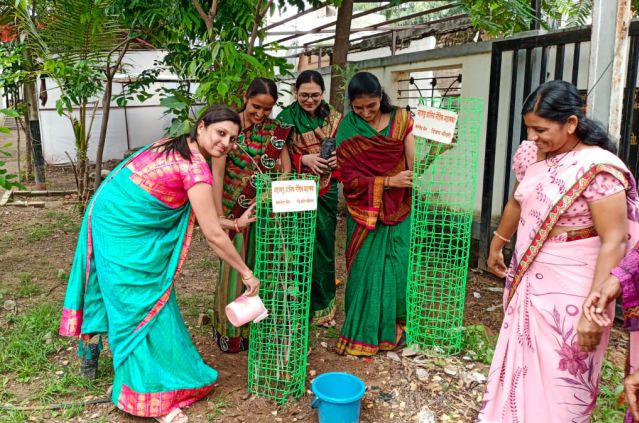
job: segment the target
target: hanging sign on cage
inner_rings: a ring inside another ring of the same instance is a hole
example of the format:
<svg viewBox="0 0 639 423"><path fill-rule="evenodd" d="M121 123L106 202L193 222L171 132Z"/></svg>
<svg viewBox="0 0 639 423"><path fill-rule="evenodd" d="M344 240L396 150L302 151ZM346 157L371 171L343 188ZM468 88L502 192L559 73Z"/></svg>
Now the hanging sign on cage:
<svg viewBox="0 0 639 423"><path fill-rule="evenodd" d="M415 113L413 130L414 136L419 137L438 142L448 144L452 142L454 134L458 115L452 111L423 105L419 105Z"/></svg>
<svg viewBox="0 0 639 423"><path fill-rule="evenodd" d="M272 200L273 212L278 213L317 210L317 185L315 181L311 180L287 180L285 181L272 181Z"/></svg>

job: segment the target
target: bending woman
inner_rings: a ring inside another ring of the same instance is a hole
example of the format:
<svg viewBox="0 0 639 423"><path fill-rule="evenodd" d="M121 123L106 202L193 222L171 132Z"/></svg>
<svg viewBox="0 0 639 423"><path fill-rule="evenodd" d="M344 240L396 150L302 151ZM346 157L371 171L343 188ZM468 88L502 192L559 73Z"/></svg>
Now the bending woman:
<svg viewBox="0 0 639 423"><path fill-rule="evenodd" d="M299 74L295 86L297 100L282 111L278 116L278 120L295 128L290 146L292 159L297 173L312 173L320 176L320 185L316 225L316 238L313 261L310 316L312 322L326 326L334 326L335 302L336 289L335 280L335 236L337 221L337 211L338 195L337 182L338 174L336 170L337 160L334 152L329 158L321 158L320 153L324 141L335 136L342 115L322 99L325 88L321 74L313 70L306 70Z"/></svg>
<svg viewBox="0 0 639 423"><path fill-rule="evenodd" d="M189 136L161 140L144 148L113 170L94 195L85 214L70 275L59 334L67 336L81 336L81 347L86 359L97 352L94 344L86 345L94 334L107 333L113 355L114 377L112 399L118 408L135 416L153 417L162 422L185 423L188 419L180 409L206 396L213 388L218 375L214 369L206 365L193 344L177 305L174 284L186 257L196 219L210 247L241 276L250 296L258 292L259 283L237 252L222 227L213 200L212 175L206 160L224 156L236 140L240 127L238 114L225 106L214 106L204 113ZM249 209L241 218L245 221L254 219Z"/></svg>
<svg viewBox="0 0 639 423"><path fill-rule="evenodd" d="M352 111L345 115L339 126L337 136L337 158L344 185L344 195L348 209L346 262L348 275L345 303L345 320L336 348L337 353L363 356L376 354L380 350L390 350L396 348L403 334L406 315L406 291L409 248L412 175L414 140L412 133L413 119L406 110L393 107L376 77L369 72L360 72L353 77L347 88Z"/></svg>
<svg viewBox="0 0 639 423"><path fill-rule="evenodd" d="M236 250L252 270L255 263L255 238L254 227L245 219L239 218L252 206L256 194L255 183L256 174L277 171L290 172L291 166L286 144L291 131L291 127L285 127L273 120L268 118L278 98L277 87L272 80L264 78L256 78L250 85L244 97L244 106L240 112L241 130L236 147L225 156L215 157L212 162L214 181L213 189L217 214L233 222L233 226L227 230ZM214 320L215 339L219 348L225 352L233 353L248 350L249 324L236 328L228 320L225 313L225 306L244 292L243 276L222 260L215 293Z"/></svg>
<svg viewBox="0 0 639 423"><path fill-rule="evenodd" d="M589 422L597 398L599 374L610 332L580 316L581 305L588 294L599 286L624 254L629 233L635 240L638 217L637 195L632 175L614 152L614 146L604 129L584 115L582 100L575 86L563 81L552 81L539 86L525 101L521 112L528 131L528 141L523 141L515 155L513 165L518 183L506 207L490 248L488 264L492 272L506 279L504 302L505 315L491 367L479 422L524 421L567 422ZM517 241L508 273L503 261L502 249L517 229Z"/></svg>

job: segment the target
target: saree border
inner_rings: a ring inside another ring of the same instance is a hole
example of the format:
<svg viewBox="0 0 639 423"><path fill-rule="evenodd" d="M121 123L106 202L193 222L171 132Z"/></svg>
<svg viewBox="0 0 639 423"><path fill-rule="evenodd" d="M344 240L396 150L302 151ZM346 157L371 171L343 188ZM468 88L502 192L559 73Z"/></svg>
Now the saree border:
<svg viewBox="0 0 639 423"><path fill-rule="evenodd" d="M626 175L613 165L605 164L595 164L590 167L566 192L552 207L531 243L527 248L518 264L514 274L507 300L506 301L506 307L510 303L524 275L539 253L542 247L561 216L576 200L586 189L594 179L596 175L602 172L610 173L623 183L625 191L629 188L629 184Z"/></svg>
<svg viewBox="0 0 639 423"><path fill-rule="evenodd" d="M117 407L123 411L136 416L145 417L157 417L164 416L174 409L185 407L201 399L212 391L216 387L216 382L202 387L161 392L143 393L137 392L125 384L123 384L117 402Z"/></svg>

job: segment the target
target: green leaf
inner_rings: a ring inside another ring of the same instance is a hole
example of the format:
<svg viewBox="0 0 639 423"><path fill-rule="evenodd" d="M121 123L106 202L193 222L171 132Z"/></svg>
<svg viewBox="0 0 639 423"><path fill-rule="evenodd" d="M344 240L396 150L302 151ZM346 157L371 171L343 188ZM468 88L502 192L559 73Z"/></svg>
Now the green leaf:
<svg viewBox="0 0 639 423"><path fill-rule="evenodd" d="M187 109L188 108L188 104L183 101L182 101L175 96L170 96L162 99L161 98L160 104L163 106L169 108L167 109L182 111Z"/></svg>
<svg viewBox="0 0 639 423"><path fill-rule="evenodd" d="M12 118L17 118L21 116L19 112L13 109L0 109L0 113Z"/></svg>

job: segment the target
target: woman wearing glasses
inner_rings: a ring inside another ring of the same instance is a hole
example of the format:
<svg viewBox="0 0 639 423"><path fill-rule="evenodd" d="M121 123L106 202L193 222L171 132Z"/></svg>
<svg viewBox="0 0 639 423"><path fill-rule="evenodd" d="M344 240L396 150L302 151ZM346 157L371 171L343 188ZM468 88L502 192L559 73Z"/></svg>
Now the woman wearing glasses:
<svg viewBox="0 0 639 423"><path fill-rule="evenodd" d="M294 126L294 132L290 146L293 165L298 173L312 173L320 176L320 184L316 228L316 240L314 252L311 298L311 318L313 323L320 324L327 327L335 325L334 317L335 309L335 238L338 199L337 180L338 175L334 144L334 137L342 115L322 99L325 89L324 80L319 72L312 70L306 70L299 74L295 84L295 89L297 100L282 111L277 120Z"/></svg>

